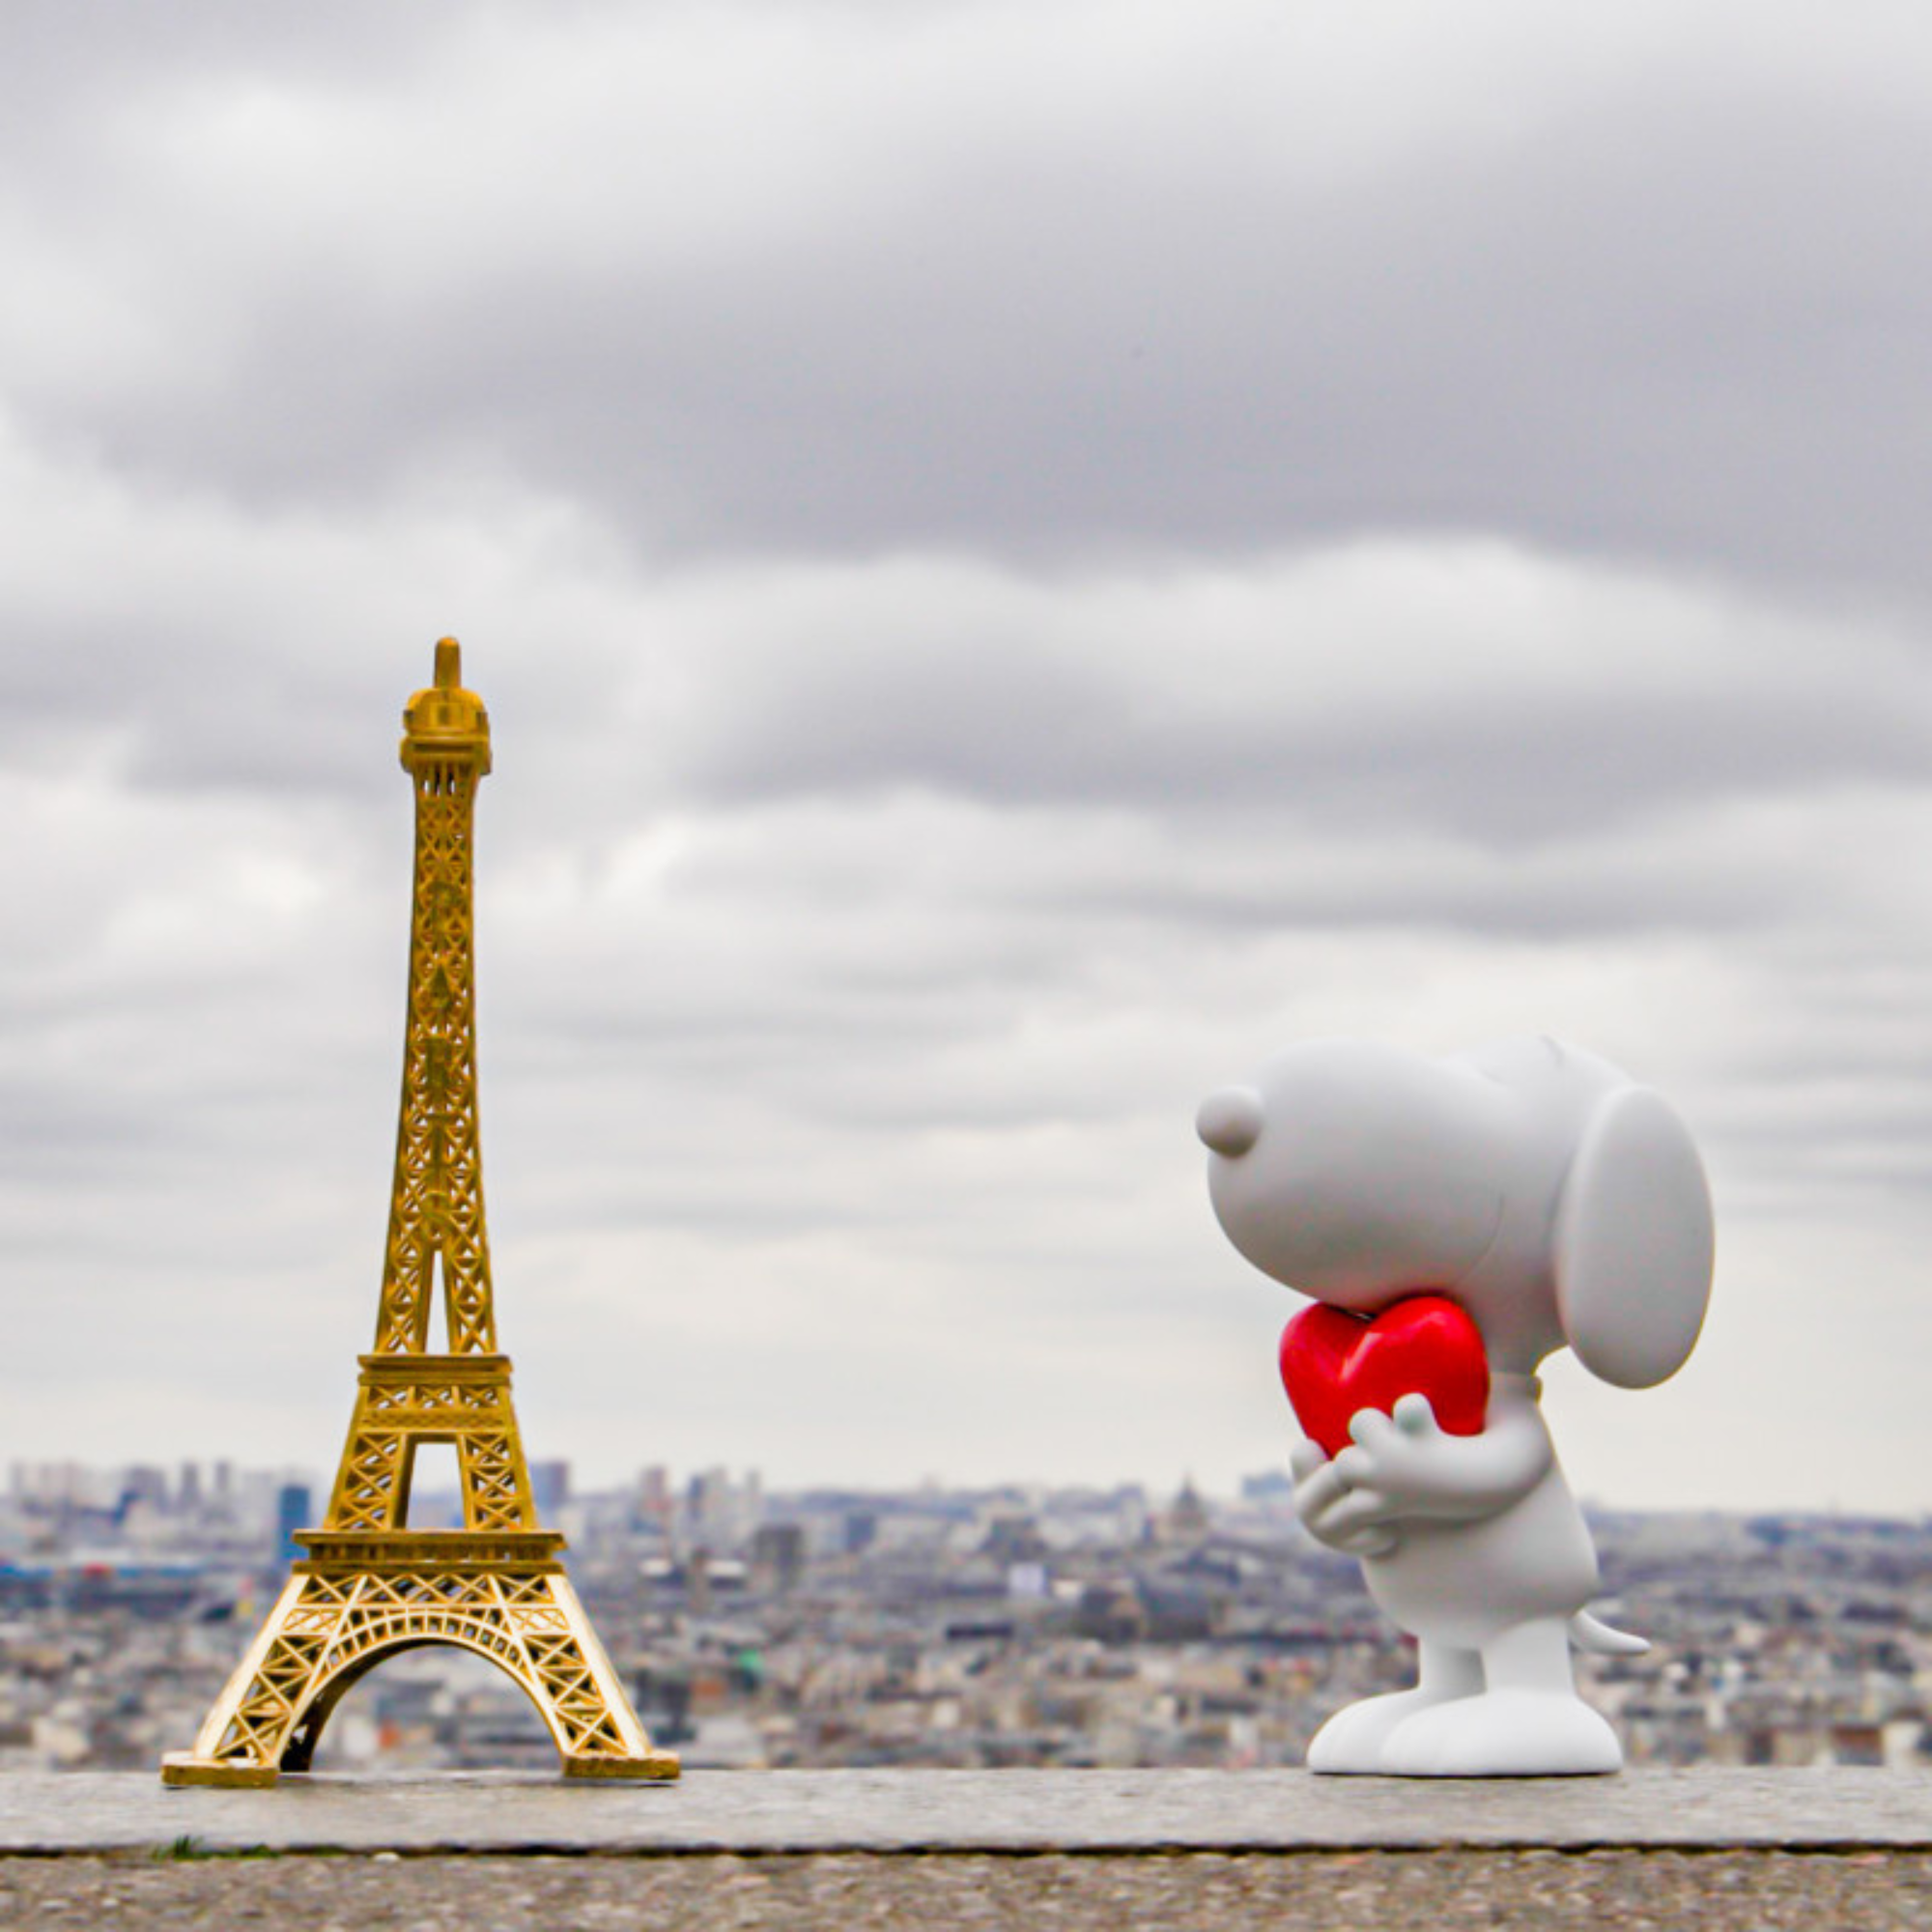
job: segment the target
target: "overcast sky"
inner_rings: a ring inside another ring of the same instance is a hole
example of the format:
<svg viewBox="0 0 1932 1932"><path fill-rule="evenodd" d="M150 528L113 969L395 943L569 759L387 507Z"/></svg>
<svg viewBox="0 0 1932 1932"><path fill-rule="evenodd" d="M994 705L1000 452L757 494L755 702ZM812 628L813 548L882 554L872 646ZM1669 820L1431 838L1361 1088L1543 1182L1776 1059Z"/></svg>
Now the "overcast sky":
<svg viewBox="0 0 1932 1932"><path fill-rule="evenodd" d="M771 1485L1195 1478L1215 1488L1287 1460L1273 1338L1297 1302L1238 1260L1212 1221L1191 1118L1201 1095L1295 1037L1353 1032L1437 1051L1540 1030L1605 1053L1676 1100L1704 1147L1719 1211L1719 1282L1701 1351L1668 1387L1633 1396L1558 1366L1546 1406L1577 1488L1614 1504L1932 1509L1932 15L1921 5L1218 0L582 0L290 8L14 1L0 38L0 876L2 1457L333 1464L375 1317L400 1063L411 831L397 714L448 632L493 716L497 764L479 800L482 1123L499 1320L530 1448L612 1482L646 1464L759 1466Z"/></svg>

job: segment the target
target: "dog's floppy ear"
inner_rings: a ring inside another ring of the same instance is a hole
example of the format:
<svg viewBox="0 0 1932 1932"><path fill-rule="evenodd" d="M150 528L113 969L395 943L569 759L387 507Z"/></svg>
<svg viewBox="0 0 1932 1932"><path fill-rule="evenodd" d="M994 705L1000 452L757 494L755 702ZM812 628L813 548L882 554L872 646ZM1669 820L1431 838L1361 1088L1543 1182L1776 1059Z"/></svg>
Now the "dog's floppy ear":
<svg viewBox="0 0 1932 1932"><path fill-rule="evenodd" d="M1554 1276L1561 1322L1575 1354L1599 1378L1626 1388L1661 1383L1682 1366L1697 1341L1709 1296L1714 1256L1713 1213L1705 1174L1687 1126L1661 1095L1634 1085L1612 1093L1591 1115L1565 1182L1555 1228Z"/></svg>

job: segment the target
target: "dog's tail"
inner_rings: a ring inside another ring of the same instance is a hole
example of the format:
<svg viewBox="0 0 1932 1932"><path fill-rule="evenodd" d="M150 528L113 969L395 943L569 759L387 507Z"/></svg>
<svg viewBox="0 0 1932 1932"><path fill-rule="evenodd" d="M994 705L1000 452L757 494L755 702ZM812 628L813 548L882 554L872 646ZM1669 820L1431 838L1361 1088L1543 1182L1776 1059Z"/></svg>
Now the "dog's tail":
<svg viewBox="0 0 1932 1932"><path fill-rule="evenodd" d="M1651 1647L1647 1639L1612 1628L1585 1610L1578 1610L1570 1621L1569 1633L1572 1645L1579 1651L1604 1656L1634 1656L1646 1653Z"/></svg>

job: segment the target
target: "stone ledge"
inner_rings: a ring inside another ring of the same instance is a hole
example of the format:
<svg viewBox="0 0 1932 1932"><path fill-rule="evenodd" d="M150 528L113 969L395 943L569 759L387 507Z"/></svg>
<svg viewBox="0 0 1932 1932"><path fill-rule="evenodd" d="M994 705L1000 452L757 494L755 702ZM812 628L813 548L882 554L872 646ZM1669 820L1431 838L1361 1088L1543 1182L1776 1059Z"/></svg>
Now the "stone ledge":
<svg viewBox="0 0 1932 1932"><path fill-rule="evenodd" d="M1633 1771L1611 1778L1461 1781L1318 1778L1299 1771L869 1771L696 1772L669 1785L566 1784L563 1779L491 1773L388 1777L292 1776L270 1790L163 1789L156 1775L95 1774L0 1776L0 1856L150 1850L190 1837L204 1851L657 1855L826 1853L985 1853L1313 1852L1447 1849L1932 1850L1932 1771L1691 1769Z"/></svg>

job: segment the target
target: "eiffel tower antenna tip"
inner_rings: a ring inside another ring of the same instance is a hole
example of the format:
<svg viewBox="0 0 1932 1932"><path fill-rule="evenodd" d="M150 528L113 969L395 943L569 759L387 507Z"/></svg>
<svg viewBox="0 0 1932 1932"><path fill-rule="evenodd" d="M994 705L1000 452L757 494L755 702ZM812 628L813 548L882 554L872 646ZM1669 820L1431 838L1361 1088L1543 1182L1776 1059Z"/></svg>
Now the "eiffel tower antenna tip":
<svg viewBox="0 0 1932 1932"><path fill-rule="evenodd" d="M466 761L479 777L491 769L488 714L480 699L462 684L461 646L456 639L446 637L436 642L433 684L415 693L404 710L401 758L406 769L415 770L421 764L442 769L454 758Z"/></svg>

